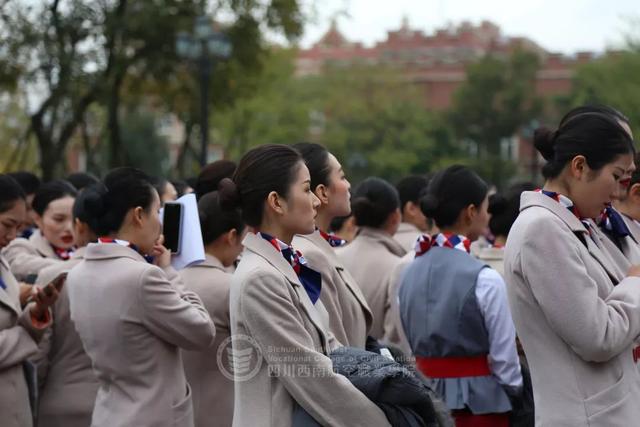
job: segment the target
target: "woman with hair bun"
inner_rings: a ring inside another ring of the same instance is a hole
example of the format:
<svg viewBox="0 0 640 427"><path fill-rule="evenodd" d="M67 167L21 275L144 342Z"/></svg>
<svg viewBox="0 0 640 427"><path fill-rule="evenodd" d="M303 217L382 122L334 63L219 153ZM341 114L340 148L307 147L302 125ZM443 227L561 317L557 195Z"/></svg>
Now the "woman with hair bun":
<svg viewBox="0 0 640 427"><path fill-rule="evenodd" d="M240 211L236 209L222 210L218 192L209 192L199 198L198 207L200 223L205 252L205 261L188 267L180 271L186 287L197 294L202 300L216 327L216 339L213 346L203 351L183 351L183 358L185 373L193 392L194 419L196 427L207 427L215 420L215 425L221 427L231 427L233 418L234 382L221 372L217 356L220 346L230 338L230 320L229 301L230 287L232 275L225 270L234 264L243 247L242 243L246 230ZM220 361L228 373L232 371L225 354Z"/></svg>
<svg viewBox="0 0 640 427"><path fill-rule="evenodd" d="M312 190L321 203L317 208L316 227L315 233L295 236L293 243L295 247L303 252L310 267L322 274L322 290L320 298L328 311L331 331L339 342L346 346L357 347L364 349L373 318L365 298L357 283L338 259L334 249L345 245L346 241L338 236L330 234L330 223L336 217L351 214L349 183L339 161L320 144L300 143L293 145L302 155L310 173Z"/></svg>
<svg viewBox="0 0 640 427"><path fill-rule="evenodd" d="M11 244L3 250L3 255L8 262L14 275L20 280L33 283L41 269L53 264L70 259L74 252L72 208L78 192L71 184L63 180L54 180L40 186L35 195L32 204L35 217L35 222L38 228L28 239L20 238L13 240Z"/></svg>
<svg viewBox="0 0 640 427"><path fill-rule="evenodd" d="M375 339L383 339L393 325L384 322L390 318L387 314L392 305L391 296L390 275L406 251L394 238L401 221L400 202L397 190L385 180L371 176L360 183L353 194L351 205L359 231L354 240L348 245L336 250L338 257L360 286L373 315L373 321L369 334Z"/></svg>
<svg viewBox="0 0 640 427"><path fill-rule="evenodd" d="M399 296L399 308L402 325L419 370L434 381L434 388L442 397L455 418L457 427L478 426L507 427L509 420L508 414L512 408L510 399L519 396L523 384L516 348L515 331L507 303L505 284L500 274L470 254L470 244L482 235L488 224L488 185L473 172L464 166L450 166L433 177L421 202L421 208L427 217L433 218L441 233L431 236L422 236L415 245L416 257L405 270L400 283Z"/></svg>
<svg viewBox="0 0 640 427"><path fill-rule="evenodd" d="M527 357L532 376L537 424L559 426L595 426L634 425L640 417L640 383L637 372L634 342L640 334L640 266L631 267L620 282L616 283L610 258L593 235L591 218L597 217L617 196L628 171L633 169L634 146L630 135L618 121L610 115L600 112L587 111L571 115L554 132L542 128L535 133L535 146L548 163L542 168L546 182L540 191L522 193L520 213L511 230L505 250L505 271L509 300L519 337Z"/></svg>
<svg viewBox="0 0 640 427"><path fill-rule="evenodd" d="M59 293L58 299L52 308L53 323L41 345L41 355L38 361L39 384L40 390L38 412L38 427L84 427L90 425L92 413L98 387L98 382L91 365L91 361L83 348L82 343L71 319L67 286L63 286ZM97 237L88 224L91 216L85 207L85 199L91 196L91 192L82 191L76 198L73 207L73 229L75 252L67 262L59 263L43 268L39 273L36 284L43 286L53 278L64 272L68 272L82 261L88 244L96 241Z"/></svg>
<svg viewBox="0 0 640 427"><path fill-rule="evenodd" d="M184 288L183 282L170 264L170 253L162 244L161 227L159 215L160 199L145 173L133 168L117 168L108 173L101 185L85 189L83 208L87 214L88 224L98 237L98 242L88 244L83 261L69 272L67 281L71 318L94 368L99 384L91 422L91 426L193 426L193 413L190 388L185 378L179 349L202 350L212 346L215 336L215 326L198 296Z"/></svg>
<svg viewBox="0 0 640 427"><path fill-rule="evenodd" d="M58 295L56 288L52 288L49 296L40 287L35 287L34 301L23 306L20 301L20 288L3 256L0 256L0 405L1 423L3 427L32 427L33 421L29 390L25 375L24 363L38 354L38 343L51 323L50 306L55 302ZM27 215L27 204L25 194L17 182L9 176L1 174L0 179L0 249L5 248L15 238Z"/></svg>
<svg viewBox="0 0 640 427"><path fill-rule="evenodd" d="M636 168L632 163L630 170L625 171L619 182L618 190L612 202L606 206L597 216L586 220L590 225L590 234L595 243L603 250L603 256L607 257L608 271L615 285L623 280L632 264L640 264L640 247L634 240L620 212L616 209L615 205L618 200L624 199L628 189L631 175ZM628 118L618 111L611 107L602 105L590 105L574 108L562 118L560 126L577 115L587 113L599 113L607 115L614 120L633 138Z"/></svg>
<svg viewBox="0 0 640 427"><path fill-rule="evenodd" d="M523 191L532 191L536 188L534 184L530 183L517 183L508 188L504 194L497 193L493 194L489 197L488 213L490 214L489 229L495 239L491 245L480 248L475 256L479 259L504 276L504 249L511 226L519 214L520 197Z"/></svg>
<svg viewBox="0 0 640 427"><path fill-rule="evenodd" d="M329 330L328 314L320 298L322 288L321 275L308 266L303 255L290 246L295 234L311 234L314 230L314 219L319 201L312 191L309 171L299 152L286 145L263 145L248 151L240 161L232 179L223 179L220 184L221 201L226 209L240 207L245 223L256 231L247 234L243 242L245 249L232 279L230 300L231 324L234 358L243 357L250 362L242 371L235 370L235 400L233 426L238 427L291 427L297 404L321 425L342 426L385 426L389 424L383 412L344 377L333 372L330 352L338 345Z"/></svg>

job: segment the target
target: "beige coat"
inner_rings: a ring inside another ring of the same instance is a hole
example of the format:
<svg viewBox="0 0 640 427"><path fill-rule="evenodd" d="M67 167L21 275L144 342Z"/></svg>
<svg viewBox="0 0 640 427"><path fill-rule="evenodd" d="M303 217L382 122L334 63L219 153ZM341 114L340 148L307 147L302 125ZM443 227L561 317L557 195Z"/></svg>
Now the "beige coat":
<svg viewBox="0 0 640 427"><path fill-rule="evenodd" d="M478 249L475 255L476 258L485 263L490 267L496 271L504 278L504 248L498 248L491 246L485 246Z"/></svg>
<svg viewBox="0 0 640 427"><path fill-rule="evenodd" d="M328 426L389 426L384 413L358 390L344 377L333 373L331 360L327 356L331 349L326 310L320 300L313 305L291 266L270 243L253 233L249 233L244 240L245 251L232 280L231 291L231 329L234 340L233 349L236 371L234 427L288 427L292 425L292 415L296 402L321 424Z"/></svg>
<svg viewBox="0 0 640 427"><path fill-rule="evenodd" d="M402 325L399 307L399 298L398 294L401 281L405 270L415 258L415 251L411 250L401 258L399 263L395 267L389 277L388 292L389 309L386 311L384 323L384 335L382 342L400 349L407 356L412 355L412 351Z"/></svg>
<svg viewBox="0 0 640 427"><path fill-rule="evenodd" d="M510 305L517 331L531 368L538 426L562 427L567 426L613 426L636 425L640 416L640 388L639 379L632 355L633 342L640 334L640 277L625 278L615 288L605 269L613 269L610 259L591 240L581 222L565 208L547 196L533 192L524 192L521 198L521 212L510 232L505 253L505 271ZM575 234L583 235L584 244Z"/></svg>
<svg viewBox="0 0 640 427"><path fill-rule="evenodd" d="M22 363L28 359L38 354L38 342L44 332L44 328L37 328L32 322L29 309L22 310L19 301L19 284L9 270L9 266L4 259L0 256L0 274L6 289L0 289L0 426L5 427L30 427L32 423L32 415L29 400L28 389Z"/></svg>
<svg viewBox="0 0 640 427"><path fill-rule="evenodd" d="M55 264L63 262L56 254L49 242L46 240L39 230L35 230L31 236L27 239L23 238L15 238L9 245L3 249L2 253L9 265L14 276L21 281L25 280L28 276L33 274L37 275L42 268Z"/></svg>
<svg viewBox="0 0 640 427"><path fill-rule="evenodd" d="M226 272L224 267L218 259L207 254L204 263L192 266L180 271L185 287L199 296L212 319L216 329L216 336L214 344L211 348L200 352L182 351L185 374L192 390L195 423L195 427L231 427L233 418L234 390L234 382L221 373L218 363L222 363L227 372L231 372L227 357L217 358L218 348L230 337L230 324L229 301L230 284L232 275Z"/></svg>
<svg viewBox="0 0 640 427"><path fill-rule="evenodd" d="M622 245L622 251L627 259L628 259L631 265L640 265L640 224L631 218L621 213L621 215L631 234L631 235L624 238L621 243Z"/></svg>
<svg viewBox="0 0 640 427"><path fill-rule="evenodd" d="M610 275L615 284L616 284L624 279L631 265L629 261L621 251L609 237L597 226L593 220L589 220L591 225L592 240L596 242L599 247L604 253L603 254L607 261L603 266Z"/></svg>
<svg viewBox="0 0 640 427"><path fill-rule="evenodd" d="M97 395L92 420L92 426L128 427L133 426L194 426L191 394L185 378L179 347L194 350L206 349L214 343L215 327L199 297L192 292L186 291L178 274L170 267L164 270L145 262L141 255L127 247L113 243L109 244L89 244L83 261L68 273L67 284L72 320L96 372L100 385Z"/></svg>
<svg viewBox="0 0 640 427"><path fill-rule="evenodd" d="M414 250L417 238L424 234L414 225L410 223L405 222L401 222L397 231L394 238L404 249L407 252Z"/></svg>
<svg viewBox="0 0 640 427"><path fill-rule="evenodd" d="M339 342L346 346L365 348L366 339L372 324L373 317L364 296L357 283L345 268L339 260L334 250L317 230L313 234L296 236L293 241L293 247L301 252L308 263L309 267L321 273L322 277L322 289L320 298L329 314L329 320L330 330Z"/></svg>
<svg viewBox="0 0 640 427"><path fill-rule="evenodd" d="M66 285L60 291L58 299L53 307L53 324L40 344L43 354L38 364L38 369L40 376L40 390L38 427L85 427L90 425L92 413L99 384L91 366L91 362L84 349L70 316L68 291ZM36 285L44 286L64 271L68 271L83 261L86 248L79 248L71 259L63 263L57 263L41 270Z"/></svg>
<svg viewBox="0 0 640 427"><path fill-rule="evenodd" d="M374 338L381 339L385 336L384 321L391 304L390 298L390 275L406 251L389 235L382 231L367 227L362 227L354 240L349 245L336 249L338 257L359 285L373 313L373 323L370 333Z"/></svg>

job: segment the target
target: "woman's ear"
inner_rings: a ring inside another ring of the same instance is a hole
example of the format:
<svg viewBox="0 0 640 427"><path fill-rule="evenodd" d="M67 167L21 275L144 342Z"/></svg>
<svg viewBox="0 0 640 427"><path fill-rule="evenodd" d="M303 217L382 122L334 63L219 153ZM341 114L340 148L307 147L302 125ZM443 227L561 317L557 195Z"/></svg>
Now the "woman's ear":
<svg viewBox="0 0 640 427"><path fill-rule="evenodd" d="M234 228L226 232L225 238L226 242L229 246L235 246L238 242L240 236L235 228Z"/></svg>
<svg viewBox="0 0 640 427"><path fill-rule="evenodd" d="M328 187L323 184L320 184L315 188L314 193L321 203L321 205L325 205L329 203L328 188Z"/></svg>
<svg viewBox="0 0 640 427"><path fill-rule="evenodd" d="M573 177L577 179L580 179L584 177L588 168L588 166L586 162L586 158L582 155L577 155L571 160L570 165L570 172Z"/></svg>
<svg viewBox="0 0 640 427"><path fill-rule="evenodd" d="M285 207L282 199L277 192L273 191L268 194L265 202L267 207L279 215L283 215L285 212Z"/></svg>
<svg viewBox="0 0 640 427"><path fill-rule="evenodd" d="M475 204L470 204L461 212L464 216L463 220L465 224L471 224L474 220L478 213L478 208Z"/></svg>
<svg viewBox="0 0 640 427"><path fill-rule="evenodd" d="M144 210L142 207L138 206L139 207L134 208L132 212L132 220L134 225L138 227L142 227L144 222Z"/></svg>
<svg viewBox="0 0 640 427"><path fill-rule="evenodd" d="M634 204L639 205L640 205L640 183L636 183L632 185L631 185L628 191L628 196Z"/></svg>

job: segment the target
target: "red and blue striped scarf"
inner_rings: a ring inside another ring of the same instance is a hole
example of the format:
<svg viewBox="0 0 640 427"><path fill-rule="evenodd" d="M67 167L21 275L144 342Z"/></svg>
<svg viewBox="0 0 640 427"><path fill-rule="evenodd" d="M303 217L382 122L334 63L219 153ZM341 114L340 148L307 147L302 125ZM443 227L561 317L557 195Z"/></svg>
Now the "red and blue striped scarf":
<svg viewBox="0 0 640 427"><path fill-rule="evenodd" d="M433 247L437 246L438 247L448 248L461 250L470 253L471 242L466 236L449 233L438 233L432 237L427 235L421 235L417 240L414 248L416 253L415 258L423 255Z"/></svg>
<svg viewBox="0 0 640 427"><path fill-rule="evenodd" d="M327 241L331 247L340 247L346 244L346 240L343 239L331 233L327 233L319 229L317 229L319 233L323 238L323 239Z"/></svg>
<svg viewBox="0 0 640 427"><path fill-rule="evenodd" d="M118 244L122 246L128 247L132 249L142 256L145 260L145 261L149 263L153 263L155 257L142 253L141 251L136 245L124 240L109 238L111 237L98 237L98 244L106 244L113 243Z"/></svg>
<svg viewBox="0 0 640 427"><path fill-rule="evenodd" d="M74 254L76 249L77 248L73 247L67 249L59 248L53 245L51 245L52 248L57 256L62 260L66 261L70 259Z"/></svg>
<svg viewBox="0 0 640 427"><path fill-rule="evenodd" d="M313 304L315 304L319 298L321 293L321 274L307 266L306 261L301 253L280 240L263 232L257 232L258 235L269 242L274 248L280 252L286 261L290 264L306 291Z"/></svg>
<svg viewBox="0 0 640 427"><path fill-rule="evenodd" d="M603 211L597 221L598 226L603 230L618 238L623 238L631 234L620 213L619 213L609 204Z"/></svg>

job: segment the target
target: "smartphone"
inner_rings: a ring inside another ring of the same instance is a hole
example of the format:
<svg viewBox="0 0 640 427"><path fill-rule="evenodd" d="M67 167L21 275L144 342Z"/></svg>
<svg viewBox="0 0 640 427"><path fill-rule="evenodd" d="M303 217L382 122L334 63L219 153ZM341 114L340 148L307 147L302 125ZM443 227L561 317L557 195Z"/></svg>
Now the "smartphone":
<svg viewBox="0 0 640 427"><path fill-rule="evenodd" d="M54 288L59 292L62 288L66 280L66 279L68 272L64 272L60 273L55 279L46 285L43 289L43 290L47 296L51 296Z"/></svg>
<svg viewBox="0 0 640 427"><path fill-rule="evenodd" d="M173 202L168 202L164 204L163 224L164 246L171 251L172 254L176 254L180 253L181 247L181 239L183 208L182 204Z"/></svg>

